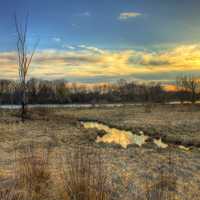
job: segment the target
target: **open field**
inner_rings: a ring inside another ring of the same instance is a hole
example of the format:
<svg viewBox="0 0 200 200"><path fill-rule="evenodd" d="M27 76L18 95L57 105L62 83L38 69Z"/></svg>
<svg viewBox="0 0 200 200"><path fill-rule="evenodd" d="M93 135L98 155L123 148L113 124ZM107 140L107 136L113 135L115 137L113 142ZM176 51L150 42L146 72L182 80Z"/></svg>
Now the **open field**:
<svg viewBox="0 0 200 200"><path fill-rule="evenodd" d="M173 171L173 179L176 180L176 188L172 189L176 195L176 199L185 200L200 200L200 107L189 105L155 105L151 110L145 106L130 106L99 108L50 108L31 109L29 119L25 123L21 123L16 110L0 110L0 165L1 187L10 186L16 161L20 152L27 148L26 146L34 145L38 149L48 149L49 155L49 162L51 174L51 181L55 183L59 182L59 177L61 169L61 159L63 155L68 155L78 147L84 146L88 146L95 151L100 152L101 156L108 179L108 187L112 188L112 199L127 200L133 200L135 195L142 197L147 189L147 184L151 186L157 182L161 172L161 168L167 175L172 167ZM141 147L132 144L125 149L115 144L96 143L95 140L99 134L104 134L97 130L93 129L84 129L80 121L97 121L122 130L130 130L137 135L141 132L153 138L162 138L170 147L163 149L159 148L150 141ZM58 189L52 186L53 189L49 189L52 199L58 199L56 196ZM188 151L178 148L177 145L183 145L190 148ZM170 158L170 167L169 164L169 156Z"/></svg>

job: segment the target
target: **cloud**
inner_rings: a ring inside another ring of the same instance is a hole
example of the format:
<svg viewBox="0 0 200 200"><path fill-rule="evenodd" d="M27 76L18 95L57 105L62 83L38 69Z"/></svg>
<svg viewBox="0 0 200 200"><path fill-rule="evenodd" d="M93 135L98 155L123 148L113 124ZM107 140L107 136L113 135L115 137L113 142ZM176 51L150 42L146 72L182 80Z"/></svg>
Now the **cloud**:
<svg viewBox="0 0 200 200"><path fill-rule="evenodd" d="M140 16L143 14L136 12L124 12L120 13L120 14L118 18L120 20L126 20L131 18L135 18Z"/></svg>
<svg viewBox="0 0 200 200"><path fill-rule="evenodd" d="M61 38L57 37L54 37L52 38L54 42L59 42L57 43L61 42Z"/></svg>
<svg viewBox="0 0 200 200"><path fill-rule="evenodd" d="M104 53L104 51L103 50L96 47L84 45L79 45L78 47L82 49L88 50L91 51L98 53Z"/></svg>
<svg viewBox="0 0 200 200"><path fill-rule="evenodd" d="M143 52L137 55L137 56L135 55L129 59L129 60L130 65L131 63L139 65L153 67L151 66L156 67L164 66L173 64L172 63L172 61L170 61L168 57L163 57L163 55L155 54L156 53L151 54L153 53L147 53Z"/></svg>
<svg viewBox="0 0 200 200"><path fill-rule="evenodd" d="M174 79L178 74L187 73L191 73L200 74L200 45L183 45L167 50L163 50L159 52L127 50L113 51L85 45L80 45L76 46L72 46L76 48L74 49L61 50L49 49L43 50L36 53L31 64L29 75L30 77L47 78L51 79L58 78L64 78L70 80L94 80L102 76L104 80L109 80L109 79L134 77L140 79L157 80L161 80L165 81ZM17 78L18 73L17 66L17 56L15 52L0 52L0 78L10 78L12 79Z"/></svg>
<svg viewBox="0 0 200 200"><path fill-rule="evenodd" d="M83 15L82 16L90 17L91 15L91 13L89 12L85 12L81 14Z"/></svg>
<svg viewBox="0 0 200 200"><path fill-rule="evenodd" d="M79 28L79 25L74 23L70 24L73 26L71 27L78 28Z"/></svg>
<svg viewBox="0 0 200 200"><path fill-rule="evenodd" d="M90 17L91 15L92 14L88 11L83 12L78 14L76 14L76 16L83 17Z"/></svg>
<svg viewBox="0 0 200 200"><path fill-rule="evenodd" d="M76 48L76 47L71 45L65 44L63 44L62 47L65 48L72 50L75 50Z"/></svg>

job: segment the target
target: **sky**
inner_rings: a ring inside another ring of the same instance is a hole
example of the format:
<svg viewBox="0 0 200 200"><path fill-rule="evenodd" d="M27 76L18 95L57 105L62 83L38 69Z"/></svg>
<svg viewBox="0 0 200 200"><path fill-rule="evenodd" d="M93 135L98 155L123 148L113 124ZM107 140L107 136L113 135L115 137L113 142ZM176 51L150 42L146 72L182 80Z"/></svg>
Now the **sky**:
<svg viewBox="0 0 200 200"><path fill-rule="evenodd" d="M31 50L35 43L40 40L37 50L30 67L29 73L29 77L48 79L65 79L72 82L94 83L97 82L112 82L120 79L146 81L172 82L176 77L185 74L200 76L200 1L196 0L169 0L165 1L157 0L13 0L1 0L0 13L0 78L5 79L16 79L18 75L17 68L16 45L16 33L14 21L14 13L16 13L20 22L23 23L28 12L29 14L28 39L28 46Z"/></svg>

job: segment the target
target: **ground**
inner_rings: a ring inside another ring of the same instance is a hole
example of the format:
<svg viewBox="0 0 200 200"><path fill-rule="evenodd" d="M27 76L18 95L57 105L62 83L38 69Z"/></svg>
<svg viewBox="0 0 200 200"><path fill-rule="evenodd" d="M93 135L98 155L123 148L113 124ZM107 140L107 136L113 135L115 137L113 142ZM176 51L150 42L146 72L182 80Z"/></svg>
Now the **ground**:
<svg viewBox="0 0 200 200"><path fill-rule="evenodd" d="M28 145L33 144L36 146L49 149L51 154L50 158L51 168L55 174L54 179L59 175L60 159L62 155L74 151L77 146L89 146L95 150L100 150L106 172L109 178L109 187L112 186L113 195L113 199L132 200L134 195L143 194L148 185L155 183L160 175L161 167L168 170L169 156L172 160L174 178L177 182L176 194L178 199L185 200L195 199L200 200L200 108L197 106L185 105L154 105L151 110L145 106L125 106L119 107L82 108L46 109L34 109L30 110L30 117L25 123L21 123L17 115L17 111L7 110L0 110L0 174L2 178L2 183L8 177L12 175L13 168L16 158L16 153ZM98 130L87 130L82 127L81 122L85 120L90 121L98 121L108 125L114 127L124 130L130 130L137 134L141 131L153 137L160 137L171 146L166 149L161 149L157 147L150 142L142 147L131 145L126 149L122 148L118 145L108 144L100 144L94 143L98 133ZM190 147L190 151L182 150L176 147L180 144Z"/></svg>

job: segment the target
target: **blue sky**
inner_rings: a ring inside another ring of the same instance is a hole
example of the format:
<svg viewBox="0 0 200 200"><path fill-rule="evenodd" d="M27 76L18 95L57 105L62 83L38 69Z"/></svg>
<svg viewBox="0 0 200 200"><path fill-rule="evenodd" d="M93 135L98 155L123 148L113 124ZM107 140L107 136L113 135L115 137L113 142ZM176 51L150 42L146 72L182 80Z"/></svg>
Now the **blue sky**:
<svg viewBox="0 0 200 200"><path fill-rule="evenodd" d="M189 73L198 73L200 49L199 45L200 41L200 16L199 11L200 5L200 1L194 0L101 0L9 0L2 1L0 9L0 53L0 63L1 77L15 78L14 61L9 56L15 51L16 47L15 29L13 16L15 11L22 22L27 12L29 12L29 41L30 47L39 37L40 41L38 49L39 51L30 73L30 76L38 76L44 78L63 78L85 82L98 80L105 81L127 77L152 80L154 76L158 80L164 81L174 79L174 74ZM4 60L8 60L8 65L13 65L13 73L11 70L7 73ZM87 62L83 62L82 57L87 58ZM187 62L189 58L193 57L193 61ZM39 60L45 59L46 63L37 61ZM167 76L163 77L163 72L166 72ZM92 56L96 58L96 61L92 60ZM133 59L135 62L128 62ZM181 51L184 55L180 56ZM5 53L9 58L5 57ZM40 55L44 56L42 59Z"/></svg>

